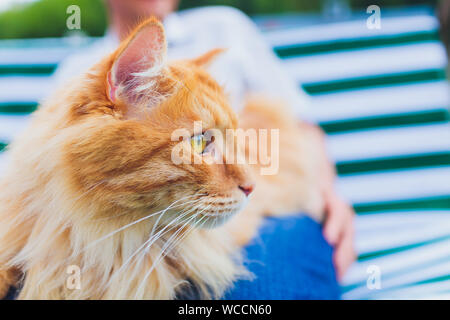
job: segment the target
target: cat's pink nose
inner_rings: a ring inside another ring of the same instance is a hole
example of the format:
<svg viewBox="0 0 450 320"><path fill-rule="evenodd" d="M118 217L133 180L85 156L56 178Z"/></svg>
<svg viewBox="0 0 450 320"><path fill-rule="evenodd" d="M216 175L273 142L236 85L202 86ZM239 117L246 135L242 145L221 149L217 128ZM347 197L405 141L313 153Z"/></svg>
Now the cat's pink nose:
<svg viewBox="0 0 450 320"><path fill-rule="evenodd" d="M246 185L248 184L244 185L240 185L239 188L239 189L243 191L246 196L248 197L251 192L253 191L254 187L254 186L255 185L251 184Z"/></svg>

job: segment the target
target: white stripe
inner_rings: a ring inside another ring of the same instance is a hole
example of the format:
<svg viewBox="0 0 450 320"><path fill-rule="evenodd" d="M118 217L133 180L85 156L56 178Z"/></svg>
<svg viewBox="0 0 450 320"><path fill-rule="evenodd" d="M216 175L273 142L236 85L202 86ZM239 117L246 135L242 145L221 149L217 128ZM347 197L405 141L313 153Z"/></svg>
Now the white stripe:
<svg viewBox="0 0 450 320"><path fill-rule="evenodd" d="M12 141L14 137L21 133L27 125L30 119L30 115L21 116L17 116L13 115L9 116L4 115L0 115L0 142L8 142Z"/></svg>
<svg viewBox="0 0 450 320"><path fill-rule="evenodd" d="M450 151L450 127L448 123L443 124L412 126L384 129L379 129L351 132L339 134L327 135L327 141L328 151L332 159L336 161L348 161L365 159L370 158L397 156L421 153L428 153L444 151Z"/></svg>
<svg viewBox="0 0 450 320"><path fill-rule="evenodd" d="M440 168L431 168L415 170L411 170L387 172L381 172L339 177L337 183L337 188L340 193L352 203L362 203L384 201L391 201L401 199L435 196L450 194L450 167L444 167Z"/></svg>
<svg viewBox="0 0 450 320"><path fill-rule="evenodd" d="M355 222L355 226L362 237L366 236L368 233L372 232L377 233L391 227L414 227L423 223L430 223L434 224L440 221L450 221L450 215L448 210L408 210L406 211L390 211L386 212L382 211L377 212L373 212L369 214L357 215Z"/></svg>
<svg viewBox="0 0 450 320"><path fill-rule="evenodd" d="M381 286L384 298L391 299L395 298L394 294L390 295L389 289L394 289L397 287L434 278L448 275L450 268L450 261L423 268L419 270L411 272L400 273L395 278L383 279L383 269L381 266ZM358 288L348 292L344 295L345 299L360 299L374 294L374 290L366 287L368 286L362 286ZM403 299L410 297L407 288L403 293ZM432 293L430 292L427 293L423 292L424 295ZM375 294L372 298L376 298ZM450 251L446 252L450 253Z"/></svg>
<svg viewBox="0 0 450 320"><path fill-rule="evenodd" d="M419 270L421 270L423 264L432 263L436 260L443 259L450 256L450 239L438 242L429 244L408 250L389 255L384 256L353 264L341 283L346 286L349 285L361 283L366 283L369 274L368 271L369 267L375 265L379 267L382 274L382 276L388 277L394 273L397 274L413 268L420 267Z"/></svg>
<svg viewBox="0 0 450 320"><path fill-rule="evenodd" d="M54 64L59 62L69 54L74 51L73 48L68 47L54 48L43 47L41 48L12 48L6 49L2 48L0 52L0 64L11 64L9 65L22 64L30 65L37 64Z"/></svg>
<svg viewBox="0 0 450 320"><path fill-rule="evenodd" d="M432 82L365 89L326 94L312 97L312 105L307 116L319 122L326 121L341 120L361 117L408 112L428 110L435 108L443 108L448 107L450 100L450 88L447 81L434 81Z"/></svg>
<svg viewBox="0 0 450 320"><path fill-rule="evenodd" d="M23 39L0 40L0 64L49 64L58 63L68 55L75 52L87 45L101 38L87 37L83 37L71 36L73 37L51 38Z"/></svg>
<svg viewBox="0 0 450 320"><path fill-rule="evenodd" d="M266 38L272 46L282 46L296 44L307 44L325 41L334 41L338 39L370 38L376 36L385 36L416 32L437 30L439 26L437 19L434 17L426 15L416 15L418 16L400 17L384 17L382 20L382 25L381 29L368 29L366 25L366 19L355 20L347 22L330 23L310 26L300 28L270 31L266 33Z"/></svg>
<svg viewBox="0 0 450 320"><path fill-rule="evenodd" d="M356 240L355 239L356 250L358 254L363 254L411 245L435 239L446 236L450 236L450 212L446 211L435 212L431 211L413 212L402 213L398 212L380 213L369 215L357 216L355 220Z"/></svg>
<svg viewBox="0 0 450 320"><path fill-rule="evenodd" d="M344 119L396 113L430 110L437 107L442 108L448 106L450 99L449 91L450 89L446 81L424 83L409 85L368 89L336 93L317 96L312 97L312 104L311 108L307 109L308 117L319 122L323 121L342 120ZM7 101L38 101L44 97L52 90L52 84L51 77L30 76L24 77L18 77L0 77L0 102Z"/></svg>
<svg viewBox="0 0 450 320"><path fill-rule="evenodd" d="M48 76L12 76L10 77L0 77L0 102L12 102L16 101L23 102L37 102L51 92L52 88L52 79Z"/></svg>
<svg viewBox="0 0 450 320"><path fill-rule="evenodd" d="M409 286L405 288L375 292L372 294L371 299L421 299L444 300L450 300L450 280L433 283L429 283L417 285Z"/></svg>
<svg viewBox="0 0 450 320"><path fill-rule="evenodd" d="M424 43L372 49L356 50L342 52L321 54L310 56L286 59L283 62L287 72L291 74L293 78L302 83L325 81L340 79L371 76L407 72L416 70L433 69L445 69L447 62L445 49L438 41L431 43Z"/></svg>

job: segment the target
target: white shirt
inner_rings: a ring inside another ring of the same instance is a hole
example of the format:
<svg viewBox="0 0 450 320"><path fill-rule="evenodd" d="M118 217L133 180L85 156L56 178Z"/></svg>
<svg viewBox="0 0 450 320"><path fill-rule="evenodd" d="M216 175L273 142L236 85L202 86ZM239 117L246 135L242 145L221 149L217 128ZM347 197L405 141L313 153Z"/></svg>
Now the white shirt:
<svg viewBox="0 0 450 320"><path fill-rule="evenodd" d="M280 61L273 52L254 23L243 13L234 8L217 6L186 10L169 15L164 21L168 47L168 59L178 59L193 58L215 48L224 48L228 50L217 58L208 70L229 95L231 104L236 111L242 108L247 94L256 94L260 93L271 98L281 99L291 105L295 114L300 118L305 119L305 110L309 104L309 97L287 73L283 68ZM70 56L61 63L54 76L57 85L66 80L85 71L118 46L119 42L118 36L109 30L103 38L81 52Z"/></svg>

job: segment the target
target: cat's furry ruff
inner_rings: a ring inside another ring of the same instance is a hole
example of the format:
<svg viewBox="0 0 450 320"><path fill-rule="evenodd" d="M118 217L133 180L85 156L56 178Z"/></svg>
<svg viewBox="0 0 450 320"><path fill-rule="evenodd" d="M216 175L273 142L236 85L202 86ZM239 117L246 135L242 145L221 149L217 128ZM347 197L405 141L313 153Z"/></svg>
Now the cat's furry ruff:
<svg viewBox="0 0 450 320"><path fill-rule="evenodd" d="M215 55L210 53L198 59L154 67L154 63L164 63L165 43L162 26L153 18L140 25L116 51L41 107L33 116L32 125L8 147L10 162L0 182L0 297L10 285L22 284L19 299L171 299L189 285L197 288L201 298L218 298L238 277L247 276L238 248L254 235L263 215L298 212L303 209L317 216L322 212L321 196L315 183L314 156L306 153L312 150L293 119L282 111L275 112L264 102L252 100L240 118L243 128L280 128L280 173L275 176L258 176L257 165L250 169L237 165L173 165L170 161L170 151L174 144L168 137L178 127L191 127L194 120L200 120L212 127L223 129L238 127L237 117L229 106L221 89L201 67ZM224 225L209 230L175 223L178 227L170 230L170 222L180 214L205 214L205 221L218 211L228 215L239 209L245 198L237 187L250 181L252 175L258 185L246 209ZM156 74L141 73L131 68L128 60L139 54L138 37L145 37L147 54L151 57L146 63L152 65ZM67 288L68 268L71 264L81 268L81 289ZM155 231L161 234L146 250L138 251ZM170 207L161 221L158 215L143 219L150 214ZM167 251L170 237L178 241L167 256L160 256ZM131 74L145 82L136 83L127 78ZM287 182L291 187L280 189ZM145 107L151 112L140 112Z"/></svg>

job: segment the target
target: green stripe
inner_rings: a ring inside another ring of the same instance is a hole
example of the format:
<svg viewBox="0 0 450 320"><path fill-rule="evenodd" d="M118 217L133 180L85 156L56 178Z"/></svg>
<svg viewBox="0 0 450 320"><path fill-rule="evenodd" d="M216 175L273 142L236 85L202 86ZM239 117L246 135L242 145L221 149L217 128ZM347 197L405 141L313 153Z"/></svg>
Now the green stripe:
<svg viewBox="0 0 450 320"><path fill-rule="evenodd" d="M409 199L404 199L392 201L379 202L367 203L358 203L353 205L354 210L358 215L371 214L382 212L400 211L417 210L450 210L450 195L446 195L444 196L432 197Z"/></svg>
<svg viewBox="0 0 450 320"><path fill-rule="evenodd" d="M6 148L7 144L7 143L0 142L0 152L1 152Z"/></svg>
<svg viewBox="0 0 450 320"><path fill-rule="evenodd" d="M371 87L393 85L435 80L442 80L446 78L445 70L441 69L433 69L431 70L423 70L399 73L378 75L372 76L335 80L310 83L304 83L302 86L309 94L314 95L334 92L338 91L359 89Z"/></svg>
<svg viewBox="0 0 450 320"><path fill-rule="evenodd" d="M385 256L420 247L445 240L450 239L450 235L446 235L441 237L413 244L401 246L399 247L383 250L376 251L359 255L358 257L358 261L360 262Z"/></svg>
<svg viewBox="0 0 450 320"><path fill-rule="evenodd" d="M274 48L275 53L281 58L286 58L296 56L316 54L327 52L332 52L368 48L381 47L405 44L428 41L435 41L439 40L439 35L437 31L422 31L422 32L391 35L351 39L339 39L328 41L312 43L297 44L285 46L278 46Z"/></svg>
<svg viewBox="0 0 450 320"><path fill-rule="evenodd" d="M416 285L430 284L431 283L441 282L445 281L450 280L450 273L449 275L445 275L437 277L436 277L429 279L416 282L410 285L408 285L408 287Z"/></svg>
<svg viewBox="0 0 450 320"><path fill-rule="evenodd" d="M34 102L17 102L13 103L0 103L0 114L5 113L10 114L27 114L33 112L37 109L38 104Z"/></svg>
<svg viewBox="0 0 450 320"><path fill-rule="evenodd" d="M365 173L379 171L384 171L404 169L427 167L444 166L450 165L450 152L435 152L437 153L419 154L402 156L390 157L352 161L345 161L337 163L337 171L340 176Z"/></svg>
<svg viewBox="0 0 450 320"><path fill-rule="evenodd" d="M394 127L401 126L426 124L444 122L449 121L450 119L448 110L441 109L439 110L425 111L400 114L393 114L381 116L375 116L369 117L348 119L336 121L321 122L320 125L324 131L328 134L342 133L346 132L369 129Z"/></svg>
<svg viewBox="0 0 450 320"><path fill-rule="evenodd" d="M32 64L28 65L0 65L0 76L23 75L49 75L53 73L57 66L57 64Z"/></svg>

